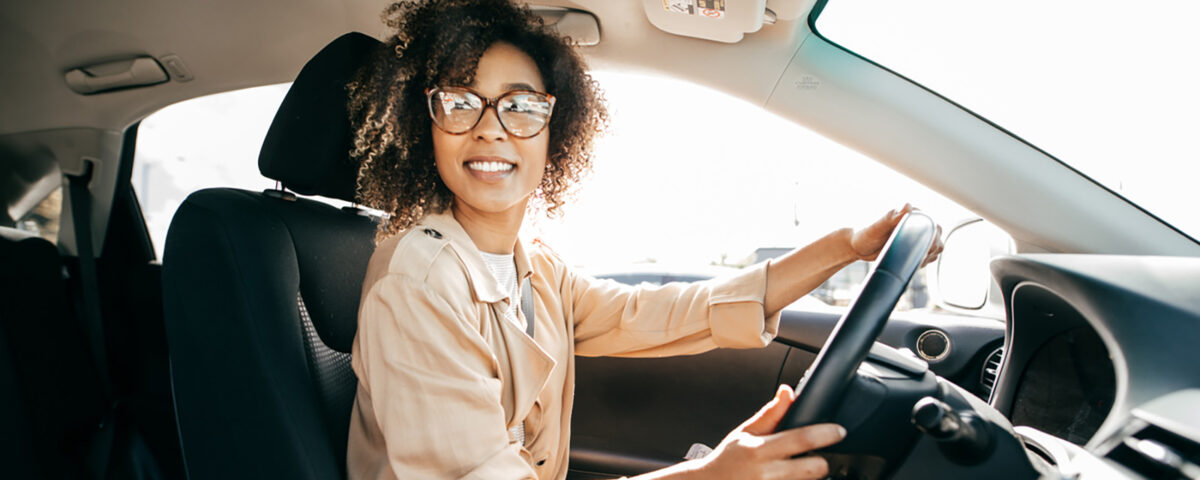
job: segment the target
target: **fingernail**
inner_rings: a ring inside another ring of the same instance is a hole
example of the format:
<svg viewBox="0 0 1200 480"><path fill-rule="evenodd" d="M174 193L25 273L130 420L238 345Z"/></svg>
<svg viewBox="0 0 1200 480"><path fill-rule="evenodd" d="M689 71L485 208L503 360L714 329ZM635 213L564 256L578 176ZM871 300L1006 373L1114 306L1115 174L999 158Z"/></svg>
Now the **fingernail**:
<svg viewBox="0 0 1200 480"><path fill-rule="evenodd" d="M845 428L841 425L837 425L837 430L839 434L839 438L843 438L843 439L847 436L847 432Z"/></svg>

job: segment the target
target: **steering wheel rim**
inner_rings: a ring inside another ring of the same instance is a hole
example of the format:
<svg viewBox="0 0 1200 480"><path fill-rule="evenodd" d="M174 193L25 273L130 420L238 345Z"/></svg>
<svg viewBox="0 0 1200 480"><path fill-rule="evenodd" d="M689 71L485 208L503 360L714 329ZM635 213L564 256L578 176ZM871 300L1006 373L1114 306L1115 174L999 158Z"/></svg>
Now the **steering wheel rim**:
<svg viewBox="0 0 1200 480"><path fill-rule="evenodd" d="M931 218L920 212L912 212L902 219L881 251L877 265L868 278L861 292L834 328L810 368L796 386L797 397L776 429L783 430L832 420L844 391L854 378L859 366L866 357L898 301L935 240L936 224Z"/></svg>

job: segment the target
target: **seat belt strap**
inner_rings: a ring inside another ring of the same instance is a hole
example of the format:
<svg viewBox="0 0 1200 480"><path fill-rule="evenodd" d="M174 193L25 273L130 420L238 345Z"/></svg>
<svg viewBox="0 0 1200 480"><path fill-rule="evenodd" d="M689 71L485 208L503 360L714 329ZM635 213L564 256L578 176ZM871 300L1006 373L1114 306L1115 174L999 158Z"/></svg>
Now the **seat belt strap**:
<svg viewBox="0 0 1200 480"><path fill-rule="evenodd" d="M532 290L530 286L530 281L527 276L523 281L521 287L521 310L525 317L527 325L526 332L530 338L534 338L535 323L534 321L535 317Z"/></svg>
<svg viewBox="0 0 1200 480"><path fill-rule="evenodd" d="M105 341L99 295L96 263L92 240L90 192L87 187L92 171L90 162L89 167L83 175L78 176L68 175L74 232L80 276L80 285L82 292L82 309L85 333L88 337L91 355L101 381L106 402L112 400L112 386L108 369Z"/></svg>
<svg viewBox="0 0 1200 480"><path fill-rule="evenodd" d="M522 282L521 287L521 312L525 316L526 324L526 333L532 339L534 338L535 324L535 319L533 297L529 279L525 278ZM526 440L523 420L509 431L522 445L526 445Z"/></svg>
<svg viewBox="0 0 1200 480"><path fill-rule="evenodd" d="M112 423L115 419L113 388L108 367L102 316L99 295L96 262L92 241L90 192L86 186L93 175L94 166L88 162L85 173L79 176L67 175L70 193L70 201L79 267L84 329L89 341L89 349L101 384L106 410L96 433L91 442L86 461L91 478L99 480L106 478L111 456L115 427Z"/></svg>

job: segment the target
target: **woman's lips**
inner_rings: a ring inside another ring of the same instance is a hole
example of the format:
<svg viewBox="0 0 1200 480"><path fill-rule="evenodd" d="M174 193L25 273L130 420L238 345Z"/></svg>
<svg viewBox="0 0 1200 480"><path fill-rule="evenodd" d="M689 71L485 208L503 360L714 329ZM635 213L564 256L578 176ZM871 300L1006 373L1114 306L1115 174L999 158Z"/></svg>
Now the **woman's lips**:
<svg viewBox="0 0 1200 480"><path fill-rule="evenodd" d="M509 176L516 169L516 165L503 159L492 157L486 158L473 158L464 162L464 166L471 175L481 180L498 180Z"/></svg>

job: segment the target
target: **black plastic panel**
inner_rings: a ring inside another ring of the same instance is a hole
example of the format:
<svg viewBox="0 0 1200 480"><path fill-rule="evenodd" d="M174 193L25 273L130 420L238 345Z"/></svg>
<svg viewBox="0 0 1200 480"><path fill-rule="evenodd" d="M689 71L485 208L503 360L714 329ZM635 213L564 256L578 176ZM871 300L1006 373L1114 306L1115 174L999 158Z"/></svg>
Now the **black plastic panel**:
<svg viewBox="0 0 1200 480"><path fill-rule="evenodd" d="M1006 358L997 382L993 405L1002 412L1010 412L1030 357L1053 335L1083 325L1094 330L1108 350L1108 357L1093 360L1111 362L1116 382L1115 399L1107 419L1088 444L1093 446L1118 433L1132 408L1179 390L1200 388L1200 377L1195 366L1200 363L1196 346L1200 344L1200 258L1091 255L1022 255L993 260L991 269L1003 292L1010 317Z"/></svg>
<svg viewBox="0 0 1200 480"><path fill-rule="evenodd" d="M715 447L726 434L754 413L773 396L789 346L774 343L763 349L741 350L721 349L698 355L655 359L598 358L577 357L575 404L573 413L571 469L576 472L571 478L586 478L578 473L591 472L619 475L631 475L681 462L693 442Z"/></svg>
<svg viewBox="0 0 1200 480"><path fill-rule="evenodd" d="M938 375L948 379L982 398L985 394L979 382L980 374L986 355L1003 343L1005 326L1002 322L985 318L962 316L942 313L902 312L892 316L877 341L893 347L915 351L918 337L932 328L946 333L951 340L951 350L943 359L928 362L931 370ZM837 312L813 312L785 309L777 341L812 352L818 351L840 316Z"/></svg>

